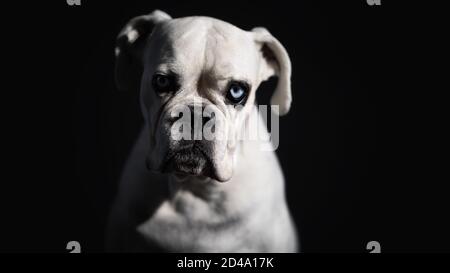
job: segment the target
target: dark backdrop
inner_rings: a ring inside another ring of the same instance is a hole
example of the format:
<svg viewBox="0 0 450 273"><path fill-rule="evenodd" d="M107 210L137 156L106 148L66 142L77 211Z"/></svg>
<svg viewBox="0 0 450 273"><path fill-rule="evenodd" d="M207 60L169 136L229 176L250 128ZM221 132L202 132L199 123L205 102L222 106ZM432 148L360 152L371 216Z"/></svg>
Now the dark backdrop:
<svg viewBox="0 0 450 273"><path fill-rule="evenodd" d="M65 251L67 241L76 240L81 243L83 251L99 252L103 250L105 221L124 161L142 122L138 108L138 94L117 92L113 77L115 36L130 17L161 9L173 16L205 15L220 18L246 30L263 25L284 44L290 55L293 66L293 106L291 112L280 120L280 145L277 151L286 179L288 203L299 231L302 248L304 252L366 252L366 242L373 240L379 241L384 252L449 250L431 221L444 215L417 210L416 199L412 198L410 186L403 187L405 158L396 130L398 124L392 121L392 105L398 97L396 88L391 84L388 71L393 72L392 64L396 57L394 39L398 33L391 29L388 1L382 1L382 6L370 6L364 1L331 1L325 4L314 1L272 1L267 3L244 1L178 1L82 1L81 7L67 6L64 0L53 4L40 4L38 10L28 6L21 17L12 24L25 24L27 31L25 41L23 58L14 67L22 77L13 78L16 86L21 86L24 91L16 94L24 111L15 114L20 120L13 126L21 131L13 138L21 144L20 154L16 151L11 157L17 168L11 169L14 179L9 185L13 191L5 191L1 251ZM277 80L273 79L263 85L258 92L258 102L266 103Z"/></svg>

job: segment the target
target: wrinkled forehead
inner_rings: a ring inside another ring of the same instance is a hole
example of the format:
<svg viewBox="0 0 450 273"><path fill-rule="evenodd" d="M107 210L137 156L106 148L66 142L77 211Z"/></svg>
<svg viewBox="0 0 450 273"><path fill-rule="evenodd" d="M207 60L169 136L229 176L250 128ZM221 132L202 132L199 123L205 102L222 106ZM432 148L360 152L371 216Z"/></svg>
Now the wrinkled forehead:
<svg viewBox="0 0 450 273"><path fill-rule="evenodd" d="M148 58L152 61L155 69L162 71L168 71L180 74L199 73L206 71L212 73L218 77L237 77L250 78L255 76L256 46L249 32L244 31L228 23L216 19L205 17L188 17L171 20L158 26L150 38Z"/></svg>

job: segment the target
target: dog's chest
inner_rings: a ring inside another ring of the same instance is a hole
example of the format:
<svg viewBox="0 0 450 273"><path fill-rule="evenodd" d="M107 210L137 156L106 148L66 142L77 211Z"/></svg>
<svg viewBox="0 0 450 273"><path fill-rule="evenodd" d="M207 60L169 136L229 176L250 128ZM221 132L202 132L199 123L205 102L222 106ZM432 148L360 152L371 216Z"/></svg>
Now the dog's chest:
<svg viewBox="0 0 450 273"><path fill-rule="evenodd" d="M222 203L210 203L199 200L192 196L187 195L175 200L163 202L150 219L138 226L138 232L145 237L148 242L168 251L180 252L187 251L206 252L229 251L244 251L252 244L243 222L237 215L232 216L228 214Z"/></svg>

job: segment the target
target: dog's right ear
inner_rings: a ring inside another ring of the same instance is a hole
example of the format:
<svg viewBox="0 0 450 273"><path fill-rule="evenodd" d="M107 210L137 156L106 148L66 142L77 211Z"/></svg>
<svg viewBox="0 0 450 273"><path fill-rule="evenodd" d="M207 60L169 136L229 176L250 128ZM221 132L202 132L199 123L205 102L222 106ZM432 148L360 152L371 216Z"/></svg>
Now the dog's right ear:
<svg viewBox="0 0 450 273"><path fill-rule="evenodd" d="M115 70L115 76L116 84L119 90L134 90L139 89L143 67L142 58L143 50L147 39L156 25L160 23L172 19L167 13L159 10L156 10L149 14L136 17L130 20L120 32L117 38L115 52L116 59Z"/></svg>

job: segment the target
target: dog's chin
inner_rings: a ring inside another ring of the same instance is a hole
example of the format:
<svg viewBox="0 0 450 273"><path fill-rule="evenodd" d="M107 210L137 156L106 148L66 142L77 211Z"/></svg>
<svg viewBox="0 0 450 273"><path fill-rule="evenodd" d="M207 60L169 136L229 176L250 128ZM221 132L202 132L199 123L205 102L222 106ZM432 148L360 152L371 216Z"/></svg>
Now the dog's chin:
<svg viewBox="0 0 450 273"><path fill-rule="evenodd" d="M210 178L215 179L215 176L212 167L211 161L208 156L203 153L200 149L194 147L190 149L185 149L174 152L172 154L167 161L163 169L163 173L171 173L175 175L180 178L184 178L188 176L193 176L197 177L201 179Z"/></svg>

